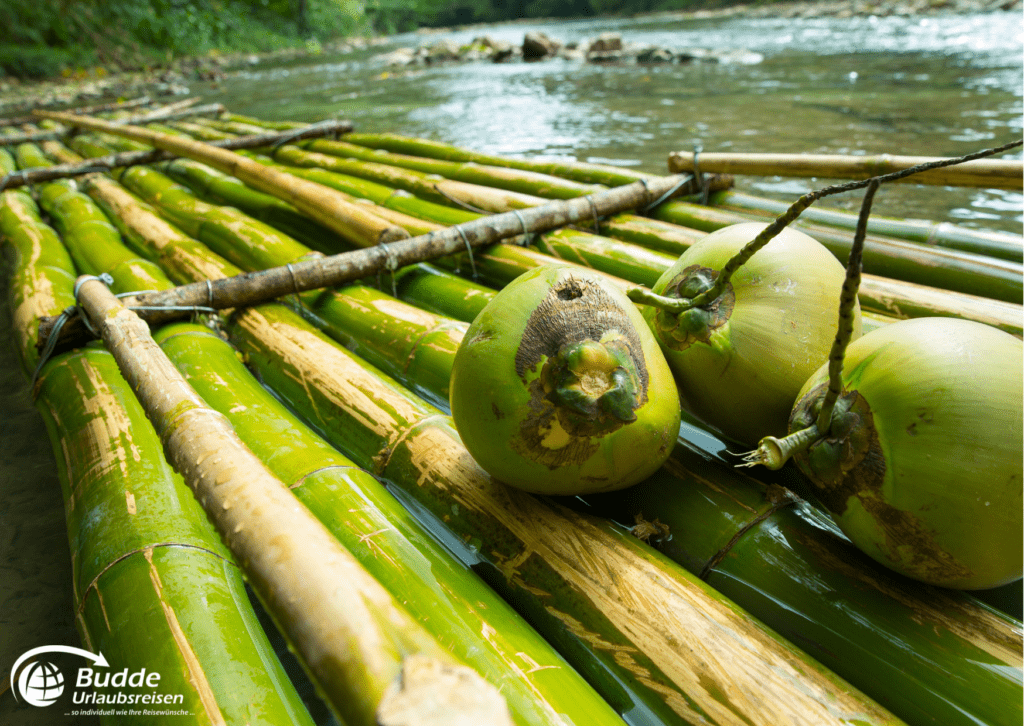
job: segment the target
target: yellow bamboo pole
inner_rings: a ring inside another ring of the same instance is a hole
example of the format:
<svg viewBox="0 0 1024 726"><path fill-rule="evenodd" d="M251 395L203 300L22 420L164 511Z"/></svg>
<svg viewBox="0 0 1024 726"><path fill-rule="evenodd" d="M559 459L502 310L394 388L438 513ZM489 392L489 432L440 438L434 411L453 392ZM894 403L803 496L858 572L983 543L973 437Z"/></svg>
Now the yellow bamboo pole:
<svg viewBox="0 0 1024 726"><path fill-rule="evenodd" d="M122 125L95 118L58 112L35 111L38 116L139 141L173 153L203 162L225 173L231 174L254 188L287 201L315 220L363 247L409 238L408 232L377 217L361 206L352 203L330 188L266 166L239 154L201 142L130 125Z"/></svg>
<svg viewBox="0 0 1024 726"><path fill-rule="evenodd" d="M746 175L862 179L902 170L921 164L940 160L934 157L902 156L886 154L863 156L806 154L711 153L699 153L696 164L701 172ZM921 184L1005 189L1020 191L1024 186L1024 163L1020 160L1002 160L980 159L953 166L923 172L898 181ZM692 173L694 169L694 152L674 152L669 155L668 166L672 173Z"/></svg>

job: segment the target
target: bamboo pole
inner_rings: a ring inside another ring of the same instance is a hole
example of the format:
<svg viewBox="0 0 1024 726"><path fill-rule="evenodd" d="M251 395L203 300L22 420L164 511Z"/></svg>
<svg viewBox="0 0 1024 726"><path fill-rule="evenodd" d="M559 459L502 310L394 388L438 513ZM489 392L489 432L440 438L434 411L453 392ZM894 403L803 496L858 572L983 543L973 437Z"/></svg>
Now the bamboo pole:
<svg viewBox="0 0 1024 726"><path fill-rule="evenodd" d="M996 263L994 270L986 260L970 254L964 257L930 252L928 248L906 245L883 236L883 230L893 231L892 226L879 222L884 227L870 237L869 252L865 261L868 272L918 283L1016 302L1022 295L1016 284L1021 276L1018 266L1004 269ZM439 158L484 161L479 155L453 147L388 135L350 134L345 137L347 143ZM948 230L949 248L985 254L1005 248L1006 241L977 241L970 231ZM823 242L843 261L848 253L851 235L797 222L797 227ZM702 231L711 231L725 225L748 220L735 216L708 226L698 223L699 213L695 211L692 219L670 215L666 210L686 206L681 201L661 205L653 214L659 219L685 225L695 223ZM1016 242L1003 257L1012 261L1020 258L1020 243ZM584 177L586 173L573 174L571 168L562 170L565 177L577 179ZM630 236L631 230L625 229L624 233L629 241L639 242L642 236ZM811 219L817 215L818 210L813 208L804 213ZM504 159L488 157L486 163L499 164ZM962 271L945 272L949 266L964 267ZM665 239L672 236L670 229L658 234ZM617 230L606 229L613 236L621 236ZM943 228L940 236L947 237L947 231ZM953 171L965 165L948 168ZM852 230L854 217L848 225ZM995 287L994 295L987 289ZM702 162L701 169L708 172ZM995 274L996 280L988 281Z"/></svg>
<svg viewBox="0 0 1024 726"><path fill-rule="evenodd" d="M915 243L870 235L865 239L864 270L871 274L918 284L1015 303L1019 302L1024 294L1024 267L1019 263L946 248L928 247ZM700 229L708 232L737 223L751 221L751 217L715 207L707 207L679 200L672 200L652 210L652 215L661 220ZM808 234L823 244L840 260L847 259L852 242L852 233L820 224L798 221L790 226Z"/></svg>
<svg viewBox="0 0 1024 726"><path fill-rule="evenodd" d="M105 657L111 670L161 672L160 691L183 697L180 707L193 715L176 719L182 724L219 724L242 722L272 726L282 723L312 726L312 722L260 628L245 595L241 574L191 495L164 460L157 436L107 351L91 347L50 359L39 373L33 394L54 447L64 500L72 562L75 622L86 648ZM39 360L33 337L38 316L54 314L73 304L74 267L55 230L42 222L33 200L21 190L0 193L0 233L8 253L13 324L24 369L31 375ZM139 709L139 718L122 717L119 724L152 723ZM218 602L217 618L210 618L208 602Z"/></svg>
<svg viewBox="0 0 1024 726"><path fill-rule="evenodd" d="M266 167L235 153L203 143L128 125L121 126L97 119L78 117L70 114L36 111L38 115L72 125L110 133L151 144L164 150L201 161L232 175L258 189L288 201L315 220L346 237L364 240L366 245L380 244L409 237L404 231L373 216L360 207L341 198L332 190Z"/></svg>
<svg viewBox="0 0 1024 726"><path fill-rule="evenodd" d="M32 169L24 169L16 173L8 172L0 181L0 190L39 182L72 177L140 164L146 164L176 158L176 154L158 149L152 149L143 151L132 151L93 158L83 163L62 165ZM219 148L234 150L272 145L284 139L295 138L295 131L285 133L271 133L250 137L235 137L213 144ZM337 123L311 126L301 132L307 138L312 136L338 133L352 126L349 122L335 122Z"/></svg>
<svg viewBox="0 0 1024 726"><path fill-rule="evenodd" d="M445 256L469 247L479 247L529 231L544 231L587 219L596 212L600 216L643 205L678 186L682 179L667 177L654 183L628 185L579 199L555 202L514 213L495 215L420 237L316 259L303 260L281 267L208 283L194 283L169 291L140 296L133 302L155 308L189 308L197 306L233 307L258 303L295 292L334 286L388 270L397 270L409 264ZM88 333L81 324L71 321L61 329L58 344L87 339ZM144 319L154 323L175 319L183 315L181 310L140 310ZM53 320L42 323L40 334L45 340L52 328Z"/></svg>
<svg viewBox="0 0 1024 726"><path fill-rule="evenodd" d="M867 222L869 233L888 236L928 245L936 245L1017 262L1024 260L1024 246L1020 236L1003 232L974 229L945 222L938 223L926 220L889 218L873 214ZM724 190L710 194L708 203L716 207L735 212L777 215L786 211L789 203L730 190ZM852 230L856 227L857 215L842 210L825 207L813 206L802 213L801 217L808 221Z"/></svg>
<svg viewBox="0 0 1024 726"><path fill-rule="evenodd" d="M751 619L686 572L615 527L496 483L479 469L462 446L448 418L376 375L285 307L267 306L234 320L228 331L268 384L358 464L369 467L428 511L471 550L487 580L551 638L564 644L570 633L591 641L622 688L647 695L644 702L679 721L767 724L808 723L899 723L892 716ZM615 698L617 707L636 707L637 701L620 692Z"/></svg>
<svg viewBox="0 0 1024 726"><path fill-rule="evenodd" d="M451 715L424 719L428 723L446 724L464 717L497 724L510 723L505 703L496 690L468 668L458 665L358 563L241 442L226 419L203 402L153 341L147 325L128 309L96 278L80 278L78 299L156 427L172 465L179 470L247 574L248 579L316 679L332 707L347 723L373 726L407 704L414 710L442 690L450 695ZM420 715L428 715L431 709L424 707Z"/></svg>
<svg viewBox="0 0 1024 726"><path fill-rule="evenodd" d="M385 133L381 134L353 133L345 137L349 143L411 155L457 161L472 162L539 172L587 183L603 184L607 186L617 186L655 177L655 175L632 171L624 168L572 161L547 161L512 158L480 153L437 142L400 136L396 134Z"/></svg>
<svg viewBox="0 0 1024 726"><path fill-rule="evenodd" d="M430 174L437 174L449 179L535 195L549 199L568 199L602 190L605 186L575 182L550 175L529 171L482 165L472 162L453 162L393 153L382 150L370 150L362 146L336 140L325 143L302 143L301 147L313 152L319 152L339 157L380 163ZM230 133L247 135L259 132L262 128L255 125L229 121L205 120L207 126Z"/></svg>
<svg viewBox="0 0 1024 726"><path fill-rule="evenodd" d="M227 417L245 444L268 466L380 583L402 601L412 616L434 634L451 652L500 686L516 724L524 726L623 726L620 717L516 612L468 568L454 558L372 475L361 469L303 424L248 371L232 347L213 331L195 324L176 324L163 328L155 337L166 354L206 402Z"/></svg>
<svg viewBox="0 0 1024 726"><path fill-rule="evenodd" d="M137 108L141 106L149 105L153 103L149 96L143 96L125 101L78 107L65 109L66 112L77 114L92 114ZM29 115L28 116L12 117L0 119L0 127L22 125L35 123L37 117Z"/></svg>
<svg viewBox="0 0 1024 726"><path fill-rule="evenodd" d="M802 154L773 154L701 152L698 159L699 169L704 172L735 174L864 179L896 171L901 171L917 165L939 160L933 157L903 156L884 154L864 156ZM923 172L902 180L909 183L949 186L960 186L1017 190L1024 188L1024 163L1020 160L975 160L952 167ZM695 153L691 152L672 152L667 160L670 173L693 173Z"/></svg>

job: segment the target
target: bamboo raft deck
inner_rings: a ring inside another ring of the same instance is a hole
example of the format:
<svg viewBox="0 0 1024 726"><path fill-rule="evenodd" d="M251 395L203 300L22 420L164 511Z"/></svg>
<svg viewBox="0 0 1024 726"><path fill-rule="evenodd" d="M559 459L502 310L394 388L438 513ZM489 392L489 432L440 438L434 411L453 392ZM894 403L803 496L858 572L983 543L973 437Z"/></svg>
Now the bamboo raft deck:
<svg viewBox="0 0 1024 726"><path fill-rule="evenodd" d="M248 582L335 715L345 724L673 725L678 724L1020 724L1022 713L1022 622L970 594L925 586L889 572L854 548L825 514L799 496L809 489L795 468L754 476L734 467L729 441L686 413L675 450L659 473L623 492L570 499L535 497L492 480L469 456L448 417L448 386L454 354L470 322L500 287L537 266L560 260L596 269L620 286L651 285L684 250L712 230L740 221L772 219L780 209L730 190L729 171L702 154L703 178L694 180L676 154L665 178L587 164L554 164L496 157L396 135L355 133L348 124L269 124L200 106L119 118L40 113L62 125L0 137L0 236L12 259L11 307L24 368L60 463L81 642L117 669L160 671L162 691L184 694L185 724L312 724L244 593ZM1015 236L928 223L873 219L864 256L864 329L923 315L964 317L1022 336L1022 243ZM852 240L849 215L812 206L799 224L844 262ZM94 324L60 315L77 304ZM125 715L109 723L151 723Z"/></svg>

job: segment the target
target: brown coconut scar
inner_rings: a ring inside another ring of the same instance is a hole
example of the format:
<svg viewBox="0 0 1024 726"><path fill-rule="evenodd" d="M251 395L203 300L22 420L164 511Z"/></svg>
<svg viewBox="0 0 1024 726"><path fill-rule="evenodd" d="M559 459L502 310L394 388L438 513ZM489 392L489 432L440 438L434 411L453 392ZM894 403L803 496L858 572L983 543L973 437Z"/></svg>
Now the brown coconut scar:
<svg viewBox="0 0 1024 726"><path fill-rule="evenodd" d="M635 411L647 402L648 374L638 333L623 308L599 284L570 276L553 285L528 319L515 359L515 371L530 393L530 414L523 421L513 447L519 454L552 468L585 461L598 447L597 439L636 419Z"/></svg>

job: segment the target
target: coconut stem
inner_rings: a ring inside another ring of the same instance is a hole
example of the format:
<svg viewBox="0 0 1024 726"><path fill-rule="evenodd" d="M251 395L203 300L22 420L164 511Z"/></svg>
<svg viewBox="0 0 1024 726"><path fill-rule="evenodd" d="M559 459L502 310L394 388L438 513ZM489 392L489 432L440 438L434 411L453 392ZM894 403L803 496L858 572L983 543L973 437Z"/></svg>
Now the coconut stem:
<svg viewBox="0 0 1024 726"><path fill-rule="evenodd" d="M817 200L832 195L893 181L928 170L954 165L997 154L1022 145L1024 141L1017 140L998 147L984 150L960 157L929 162L902 170L878 176L831 186L810 192L802 196L726 263L711 288L691 299L685 309L707 305L719 297L726 288L733 274L754 255L791 223L797 219L802 212Z"/></svg>
<svg viewBox="0 0 1024 726"><path fill-rule="evenodd" d="M862 272L862 254L867 231L867 227L874 196L881 183L875 178L868 186L864 195L852 244L841 294L837 332L829 356L829 384L816 423L816 428L824 434L830 430L833 410L843 388L842 375L845 352L853 336L857 298Z"/></svg>
<svg viewBox="0 0 1024 726"><path fill-rule="evenodd" d="M744 463L738 464L736 468L746 468L763 465L772 470L778 470L795 454L806 449L823 435L815 423L808 427L800 430L780 439L772 436L765 437L760 441L756 450L742 455Z"/></svg>
<svg viewBox="0 0 1024 726"><path fill-rule="evenodd" d="M659 295L643 287L637 286L626 290L627 297L634 303L652 306L671 313L681 313L693 308L691 298L679 298Z"/></svg>

